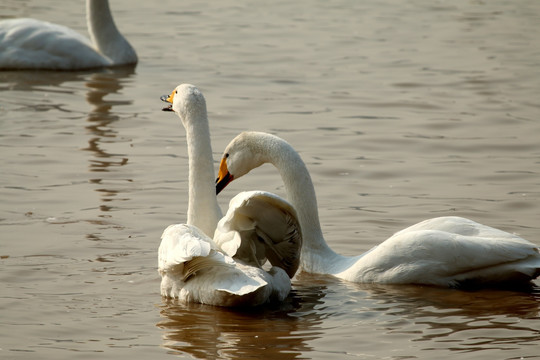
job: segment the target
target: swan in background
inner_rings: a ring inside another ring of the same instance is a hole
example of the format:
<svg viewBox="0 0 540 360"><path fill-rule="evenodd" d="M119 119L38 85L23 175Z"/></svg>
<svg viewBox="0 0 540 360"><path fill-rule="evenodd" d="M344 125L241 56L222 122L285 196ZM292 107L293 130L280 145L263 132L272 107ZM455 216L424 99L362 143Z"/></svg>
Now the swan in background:
<svg viewBox="0 0 540 360"><path fill-rule="evenodd" d="M540 274L540 258L539 247L515 235L459 217L442 217L426 220L396 233L384 242L359 256L348 257L337 254L326 243L320 227L315 191L308 170L297 152L284 140L274 135L257 132L244 132L231 141L225 150L220 164L216 188L218 193L231 182L264 163L271 163L277 168L283 180L288 199L297 211L303 231L303 244L300 263L302 271L314 273L329 274L345 280L361 283L422 284L449 287L473 287L527 284Z"/></svg>
<svg viewBox="0 0 540 360"><path fill-rule="evenodd" d="M64 26L28 18L11 19L0 21L0 69L40 69L63 70L77 70L121 65L136 64L138 60L135 51L126 39L119 32L114 22L109 6L108 0L86 0L87 25L91 41L75 31Z"/></svg>
<svg viewBox="0 0 540 360"><path fill-rule="evenodd" d="M185 127L189 160L189 195L187 224L170 225L163 233L158 258L158 269L162 277L161 292L163 296L178 298L183 301L225 306L255 306L272 301L282 301L289 294L291 287L290 277L294 276L299 264L302 235L296 212L290 204L276 195L262 191L241 192L230 201L228 212L223 218L217 200L214 181L214 168L205 100L203 94L193 85L181 84L170 95L161 98L171 104L163 110L176 112ZM261 267L268 259L273 266L267 271Z"/></svg>

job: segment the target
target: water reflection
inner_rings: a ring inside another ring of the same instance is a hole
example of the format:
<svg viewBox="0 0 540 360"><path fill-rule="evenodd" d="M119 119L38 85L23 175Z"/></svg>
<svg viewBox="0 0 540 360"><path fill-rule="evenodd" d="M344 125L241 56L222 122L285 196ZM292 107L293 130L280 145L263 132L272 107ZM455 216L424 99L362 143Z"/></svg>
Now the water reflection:
<svg viewBox="0 0 540 360"><path fill-rule="evenodd" d="M92 74L84 81L87 88L86 100L93 107L86 117L87 124L85 128L90 136L88 140L88 146L81 149L89 152L94 156L89 160L89 171L95 173L104 173L100 176L89 179L90 183L96 185L95 191L100 195L102 204L99 205L99 210L103 213L98 217L105 218L111 217L107 213L111 211L113 207L109 202L129 200L118 196L125 191L118 189L118 183L131 182L133 180L122 176L121 180L115 179L108 179L106 174L114 167L123 167L129 162L126 154L112 152L106 149L107 144L115 144L127 141L115 128L114 124L121 119L117 112L112 111L113 107L132 104L133 100L129 99L114 100L107 98L112 95L120 93L127 79L135 73L135 66L109 68ZM99 234L87 234L87 238L93 241L102 240Z"/></svg>
<svg viewBox="0 0 540 360"><path fill-rule="evenodd" d="M387 334L411 334L411 341L428 343L430 348L424 350L432 350L433 343L439 343L451 351L472 351L490 349L508 350L526 342L536 342L540 340L540 335L533 325L539 316L540 300L540 288L535 285L527 292L496 290L464 291L450 289L414 286L404 286L345 284L357 296L362 296L369 303L368 308L375 309L379 312L378 318L389 317L384 327ZM472 339L470 334L477 334Z"/></svg>
<svg viewBox="0 0 540 360"><path fill-rule="evenodd" d="M92 74L86 82L86 86L89 90L86 95L86 99L93 107L88 116L86 121L90 124L85 127L92 136L88 142L88 147L82 149L93 152L95 159L90 159L90 171L98 172L107 171L110 166L122 166L128 163L128 159L125 154L116 154L108 152L102 148L102 144L109 142L117 142L118 135L112 124L120 119L118 115L110 112L113 106L130 105L133 100L109 100L104 98L109 95L119 93L123 86L122 81L134 74L134 67L120 67Z"/></svg>
<svg viewBox="0 0 540 360"><path fill-rule="evenodd" d="M496 315L513 316L523 318L530 318L538 316L540 309L540 288L534 285L527 291L513 291L484 289L475 291L468 291L424 286L408 285L355 284L343 282L351 291L362 292L367 299L371 299L383 304L387 302L393 304L400 303L399 308L393 308L392 312L399 315L408 314L416 316L421 315L424 308L444 310L448 314L468 317L481 316L492 316Z"/></svg>
<svg viewBox="0 0 540 360"><path fill-rule="evenodd" d="M540 311L540 288L536 285L528 292L490 290L468 291L417 286L398 286L348 283L328 276L301 273L296 277L292 294L285 303L273 308L266 308L248 312L194 304L185 305L165 300L161 307L161 321L156 325L163 330L163 346L179 353L188 354L196 358L229 359L260 358L262 353L268 359L294 359L303 358L314 351L314 343L326 341L325 337L338 329L341 334L357 334L358 343L351 343L350 339L334 340L335 346L350 354L369 337L375 345L379 337L383 342L396 336L405 337L412 343L426 343L428 347L422 350L433 350L432 346L436 343L452 352L491 349L506 350L526 342L539 342L540 335L534 327ZM361 333L361 329L371 329L378 335Z"/></svg>
<svg viewBox="0 0 540 360"><path fill-rule="evenodd" d="M186 353L200 359L241 359L252 358L279 359L299 359L302 354L313 350L308 342L324 336L325 331L321 326L325 316L324 311L318 311L326 292L325 280L312 282L293 291L287 300L283 304L246 311L235 310L196 304L184 305L172 300L165 300L161 308L161 321L156 325L164 330L163 339L163 346L180 353Z"/></svg>
<svg viewBox="0 0 540 360"><path fill-rule="evenodd" d="M18 71L10 71L0 72L0 91L16 91L31 94L36 93L77 95L78 89L69 84L84 82L87 89L86 100L93 107L88 114L83 113L88 124L85 128L91 136L83 150L92 152L95 158L90 160L90 172L105 172L112 166L124 166L128 160L125 154L119 154L108 152L103 148L103 144L119 142L123 140L114 128L113 124L120 119L119 115L111 111L113 107L132 104L133 100L110 100L105 97L120 93L127 79L135 73L133 66L97 70L93 72ZM35 112L54 110L67 113L72 113L74 118L78 118L77 111L67 109L68 105L55 101L37 102L29 102L27 97L14 100L3 100L11 106L22 107L16 110L23 111L28 108ZM47 94L42 98L48 98Z"/></svg>
<svg viewBox="0 0 540 360"><path fill-rule="evenodd" d="M10 71L0 72L0 92L4 92L2 109L14 114L13 119L9 125L11 132L8 136L11 142L10 149L16 149L21 143L19 137L29 139L24 144L30 153L39 152L39 158L45 157L52 164L62 164L59 172L77 166L82 162L88 161L88 173L85 179L81 180L79 171L76 177L66 180L65 176L57 179L52 171L51 177L43 180L48 186L55 186L69 194L72 186L84 186L84 181L88 181L92 192L98 195L98 205L85 204L85 209L99 209L99 218L110 217L107 213L113 208L111 202L127 200L120 195L125 192L125 184L129 185L133 180L123 172L111 174L113 168L124 167L128 162L128 155L112 151L131 139L119 133L116 127L119 120L133 115L118 110L119 107L132 104L134 100L126 98L122 91L135 73L135 68L131 66L76 72L34 71ZM69 217L48 223L79 222ZM78 155L69 152L74 148L82 150ZM65 174L72 175L74 171L66 170ZM78 191L78 197L84 198L84 194ZM106 221L105 226L111 225Z"/></svg>

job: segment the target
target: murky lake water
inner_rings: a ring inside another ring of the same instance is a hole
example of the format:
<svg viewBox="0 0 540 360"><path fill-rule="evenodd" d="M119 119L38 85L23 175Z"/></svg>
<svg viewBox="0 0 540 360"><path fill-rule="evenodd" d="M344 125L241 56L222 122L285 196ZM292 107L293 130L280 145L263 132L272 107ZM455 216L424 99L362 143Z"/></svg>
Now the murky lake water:
<svg viewBox="0 0 540 360"><path fill-rule="evenodd" d="M115 358L342 359L455 359L540 359L540 280L531 292L487 291L467 292L423 287L358 285L309 274L297 274L290 298L282 305L248 313L198 305L183 306L160 298L157 253L162 230L171 223L185 221L187 205L187 166L185 134L175 114L161 112L159 97L185 81L197 85L207 98L216 160L235 134L246 129L272 132L288 140L302 154L315 182L325 238L337 252L350 255L364 252L402 228L429 217L458 214L519 235L540 244L540 1L525 1L282 1L265 3L245 1L197 2L164 0L158 3L118 0L111 3L118 26L138 51L140 62L136 68L70 73L46 72L0 72L0 280L0 358L7 359ZM54 0L4 0L0 5L0 17L34 17L70 26L86 34L83 3ZM231 184L219 197L223 206L239 190L264 189L283 195L282 183L273 167L266 166Z"/></svg>

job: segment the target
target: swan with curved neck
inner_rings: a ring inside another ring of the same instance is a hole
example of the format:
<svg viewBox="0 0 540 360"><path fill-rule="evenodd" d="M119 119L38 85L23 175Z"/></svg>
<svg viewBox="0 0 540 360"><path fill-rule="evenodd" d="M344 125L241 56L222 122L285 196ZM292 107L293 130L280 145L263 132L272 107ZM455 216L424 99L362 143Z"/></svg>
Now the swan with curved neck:
<svg viewBox="0 0 540 360"><path fill-rule="evenodd" d="M161 291L164 296L175 297L183 300L223 306L256 306L274 300L281 301L287 296L291 288L290 277L294 276L299 264L302 235L298 218L294 209L289 203L273 194L261 191L242 192L231 200L227 214L222 218L215 191L213 161L205 99L202 93L193 85L181 84L169 95L161 98L170 104L162 110L173 111L179 116L186 131L189 163L189 192L187 224L171 225L164 231L159 251L159 271L162 276ZM261 267L267 260L274 265L268 272Z"/></svg>
<svg viewBox="0 0 540 360"><path fill-rule="evenodd" d="M426 220L401 231L364 254L352 257L341 256L330 248L324 239L319 221L315 191L308 170L297 152L285 140L270 134L255 132L244 132L231 141L225 150L220 165L216 186L217 194L232 181L265 163L271 163L277 168L284 182L287 197L298 213L304 238L301 256L301 269L307 272L329 274L345 280L362 283L423 284L450 287L496 285L503 283L526 283L540 275L540 252L537 246L517 236L459 217L443 217Z"/></svg>
<svg viewBox="0 0 540 360"><path fill-rule="evenodd" d="M90 36L90 41L76 31L63 26L28 18L12 19L0 21L0 69L42 69L65 70L78 70L102 67L136 64L138 60L135 50L118 30L114 22L109 5L108 0L86 0L87 25Z"/></svg>

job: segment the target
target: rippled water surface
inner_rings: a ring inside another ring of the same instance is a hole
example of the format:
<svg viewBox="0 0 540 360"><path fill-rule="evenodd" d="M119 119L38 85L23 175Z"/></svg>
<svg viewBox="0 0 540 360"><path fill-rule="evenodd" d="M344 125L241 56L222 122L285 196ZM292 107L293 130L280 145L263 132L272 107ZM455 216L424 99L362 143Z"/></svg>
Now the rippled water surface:
<svg viewBox="0 0 540 360"><path fill-rule="evenodd" d="M328 277L297 274L292 295L280 306L243 312L198 305L182 305L160 298L157 251L162 230L171 223L185 221L187 205L187 163L184 131L175 114L161 112L159 97L183 82L195 83L206 95L216 160L228 142L244 129L268 131L287 139L302 155L314 179L325 237L336 251L350 255L364 252L399 230L423 219L443 215L465 216L540 243L540 3L536 1L283 1L271 2L231 1L209 2L163 0L158 3L111 0L116 23L138 51L140 62L135 68L80 72L0 72L0 357L4 359L121 358L162 359L172 358L361 359L540 359L540 281L528 292L482 290L470 292L413 286L380 286L351 284ZM83 3L54 0L4 0L0 5L0 17L34 17L66 25L86 34ZM265 189L284 195L281 181L273 167L266 166L231 184L219 197L223 206L240 189Z"/></svg>

